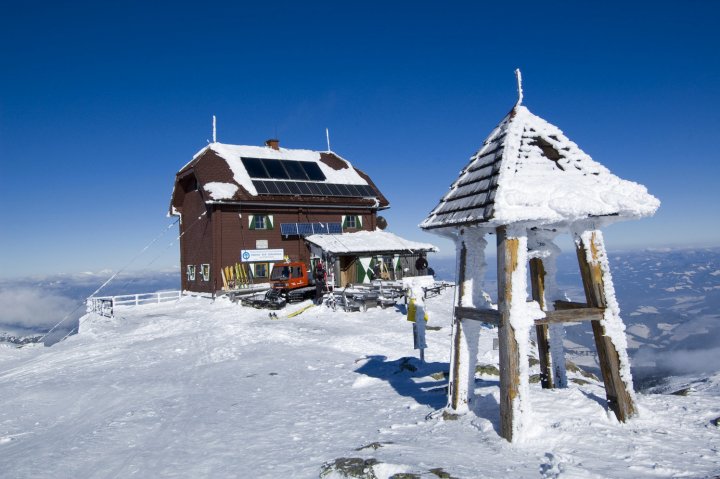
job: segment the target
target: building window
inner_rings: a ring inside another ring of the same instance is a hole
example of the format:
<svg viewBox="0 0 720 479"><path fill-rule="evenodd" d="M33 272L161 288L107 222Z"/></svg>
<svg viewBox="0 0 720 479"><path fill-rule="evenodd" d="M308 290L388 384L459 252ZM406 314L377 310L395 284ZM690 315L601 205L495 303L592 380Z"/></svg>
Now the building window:
<svg viewBox="0 0 720 479"><path fill-rule="evenodd" d="M268 264L266 263L256 263L254 266L254 276L257 278L267 278L268 276Z"/></svg>
<svg viewBox="0 0 720 479"><path fill-rule="evenodd" d="M362 217L355 215L347 215L343 216L342 227L345 229L357 229L362 227Z"/></svg>
<svg viewBox="0 0 720 479"><path fill-rule="evenodd" d="M187 280L190 281L194 281L195 279L195 265L187 265L186 270L187 276Z"/></svg>
<svg viewBox="0 0 720 479"><path fill-rule="evenodd" d="M254 230L269 230L273 229L273 215L249 215L249 229Z"/></svg>
<svg viewBox="0 0 720 479"><path fill-rule="evenodd" d="M201 267L201 272L202 280L205 281L209 281L210 279L210 265L208 264L202 264Z"/></svg>

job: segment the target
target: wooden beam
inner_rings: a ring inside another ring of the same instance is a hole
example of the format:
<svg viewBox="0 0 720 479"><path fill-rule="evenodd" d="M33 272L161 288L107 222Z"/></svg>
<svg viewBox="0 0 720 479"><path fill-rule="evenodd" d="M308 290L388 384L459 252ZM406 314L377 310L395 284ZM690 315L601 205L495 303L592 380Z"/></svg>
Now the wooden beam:
<svg viewBox="0 0 720 479"><path fill-rule="evenodd" d="M511 308L513 301L525 301L525 298L513 298L512 292L513 284L513 276L518 268L519 238L508 237L506 227L500 227L496 229L497 235L498 304L501 317L498 333L499 345L500 389L500 435L512 443L515 427L515 421L520 419L515 417L515 403L519 401L520 385L520 363L518 343L515 330L511 323ZM522 359L527 361L527 357Z"/></svg>
<svg viewBox="0 0 720 479"><path fill-rule="evenodd" d="M624 422L635 414L636 410L632 397L620 375L620 360L619 355L611 339L606 336L603 322L599 320L591 320L598 355L599 363L605 386L608 403L619 421ZM606 255L602 238L599 232L593 231L579 235L576 250L587 301L588 306L595 308L603 308L607 307L605 293L605 275L610 273L603 270L600 257ZM584 238L589 238L589 245Z"/></svg>
<svg viewBox="0 0 720 479"><path fill-rule="evenodd" d="M555 310L575 309L580 308L587 308L589 307L587 303L573 302L571 301L557 300L554 302Z"/></svg>
<svg viewBox="0 0 720 479"><path fill-rule="evenodd" d="M552 323L567 323L598 320L603 319L604 308L578 308L556 311L545 311L546 317L541 319L535 320L535 325L546 325ZM464 320L473 320L488 323L498 327L502 315L499 311L491 309L480 309L465 307L455 307L455 314L456 318Z"/></svg>
<svg viewBox="0 0 720 479"><path fill-rule="evenodd" d="M474 320L492 324L496 326L499 325L501 315L497 310L489 309L480 309L465 307L461 307L457 306L455 310L455 314L457 318L462 319Z"/></svg>
<svg viewBox="0 0 720 479"><path fill-rule="evenodd" d="M535 325L540 366L540 381L543 389L550 389L554 388L554 383L552 371L550 366L551 364L549 338L549 333L547 323L540 323L535 320ZM542 259L538 258L534 258L529 261L530 267L530 272L532 295L533 300L537 301L541 309L545 310L545 271Z"/></svg>
<svg viewBox="0 0 720 479"><path fill-rule="evenodd" d="M546 317L541 319L535 320L535 325L546 325L552 323L566 323L588 321L602 321L605 308L579 308L577 309L571 309L555 311L545 311Z"/></svg>

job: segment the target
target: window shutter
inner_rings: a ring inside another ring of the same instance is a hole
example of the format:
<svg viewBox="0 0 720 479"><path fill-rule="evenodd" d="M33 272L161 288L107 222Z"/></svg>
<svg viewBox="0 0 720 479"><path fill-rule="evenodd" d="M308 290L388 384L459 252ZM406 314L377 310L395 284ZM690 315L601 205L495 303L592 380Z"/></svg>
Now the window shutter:
<svg viewBox="0 0 720 479"><path fill-rule="evenodd" d="M357 216L356 219L356 224L358 228L362 228L362 216Z"/></svg>
<svg viewBox="0 0 720 479"><path fill-rule="evenodd" d="M266 229L268 229L272 230L274 227L273 219L273 215L267 215L266 218Z"/></svg>
<svg viewBox="0 0 720 479"><path fill-rule="evenodd" d="M347 217L346 215L342 215L341 218L342 227L343 229L347 228Z"/></svg>
<svg viewBox="0 0 720 479"><path fill-rule="evenodd" d="M255 229L254 218L255 220L255 215L248 215L249 223L249 228L250 230L254 230Z"/></svg>

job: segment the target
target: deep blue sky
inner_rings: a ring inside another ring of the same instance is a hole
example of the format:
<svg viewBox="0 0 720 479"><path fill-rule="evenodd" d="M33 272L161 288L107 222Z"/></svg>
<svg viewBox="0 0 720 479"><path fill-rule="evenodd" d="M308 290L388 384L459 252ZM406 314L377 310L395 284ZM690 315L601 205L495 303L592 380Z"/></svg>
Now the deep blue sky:
<svg viewBox="0 0 720 479"><path fill-rule="evenodd" d="M169 224L166 214L175 172L211 137L211 115L218 116L218 141L253 145L277 135L286 148L325 149L325 127L330 127L332 148L372 176L393 206L386 214L392 231L410 238L437 242L449 254L450 245L416 229L480 144L516 101L515 67L523 69L526 107L559 127L585 151L621 177L645 184L664 203L654 219L612 226L605 231L609 249L685 244L720 245L718 133L720 129L720 36L717 31L720 2L703 1L590 3L586 2L400 2L204 2L191 5L178 2L4 2L0 14L0 161L2 165L0 275L7 276L119 268ZM176 266L178 246L162 251L176 234L173 230L133 266Z"/></svg>

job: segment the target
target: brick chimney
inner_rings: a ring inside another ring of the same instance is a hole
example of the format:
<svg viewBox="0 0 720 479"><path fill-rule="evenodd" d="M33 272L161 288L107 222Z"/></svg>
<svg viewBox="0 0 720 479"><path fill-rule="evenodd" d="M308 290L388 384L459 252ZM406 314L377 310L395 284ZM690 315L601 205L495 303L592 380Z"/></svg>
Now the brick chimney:
<svg viewBox="0 0 720 479"><path fill-rule="evenodd" d="M269 147L276 150L279 150L279 140L277 139L268 139L267 141L266 139L265 145Z"/></svg>

